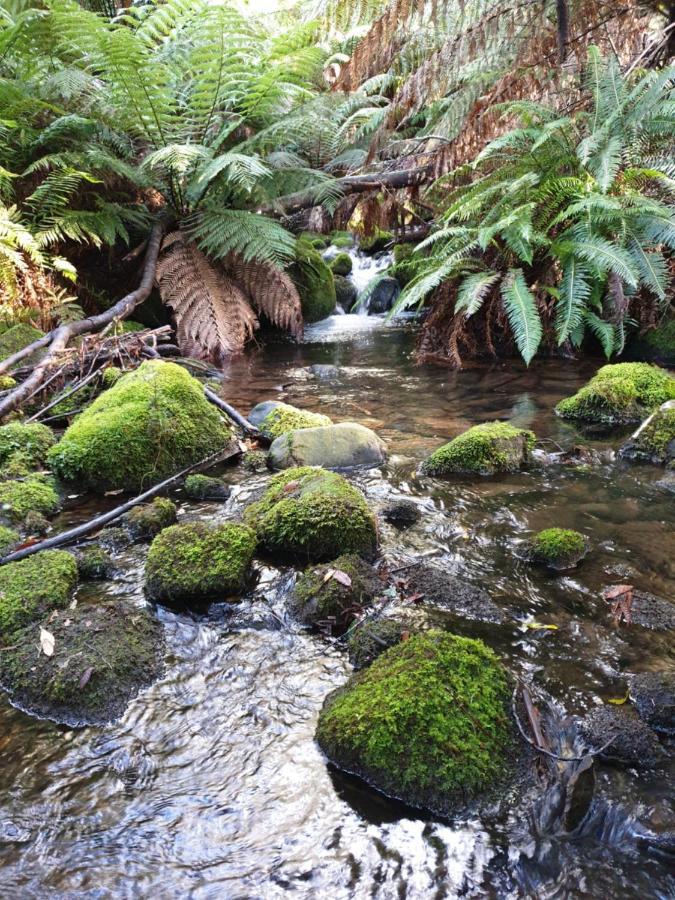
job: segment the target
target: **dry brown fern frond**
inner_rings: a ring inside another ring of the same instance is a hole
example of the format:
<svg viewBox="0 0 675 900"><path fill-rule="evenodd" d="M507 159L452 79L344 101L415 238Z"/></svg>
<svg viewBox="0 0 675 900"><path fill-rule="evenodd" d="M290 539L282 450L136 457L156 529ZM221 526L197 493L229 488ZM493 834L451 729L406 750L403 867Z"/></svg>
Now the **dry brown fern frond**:
<svg viewBox="0 0 675 900"><path fill-rule="evenodd" d="M185 355L206 359L219 363L229 355L239 353L258 325L257 318L244 293L233 281L215 267L199 249L178 230L164 238L156 277L163 302L172 309L176 323L178 345Z"/></svg>
<svg viewBox="0 0 675 900"><path fill-rule="evenodd" d="M267 262L245 261L236 254L232 253L227 256L224 265L229 275L243 290L255 308L267 318L274 325L289 332L297 339L301 338L303 333L303 319L300 296L291 278L282 270Z"/></svg>

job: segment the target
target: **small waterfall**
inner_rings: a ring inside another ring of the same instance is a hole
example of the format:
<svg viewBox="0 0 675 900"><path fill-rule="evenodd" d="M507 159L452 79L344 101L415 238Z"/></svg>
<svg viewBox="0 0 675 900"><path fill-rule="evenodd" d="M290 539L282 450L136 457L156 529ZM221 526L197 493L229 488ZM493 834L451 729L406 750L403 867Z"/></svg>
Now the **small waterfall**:
<svg viewBox="0 0 675 900"><path fill-rule="evenodd" d="M393 253L389 251L381 252L375 255L369 255L362 253L356 245L350 248L342 249L338 248L334 245L330 245L322 255L328 261L334 258L338 253L343 252L348 254L352 261L352 271L347 278L356 287L357 297L360 297L369 284L393 264ZM350 310L344 310L360 316L368 316L368 303L359 303L357 299L357 305Z"/></svg>

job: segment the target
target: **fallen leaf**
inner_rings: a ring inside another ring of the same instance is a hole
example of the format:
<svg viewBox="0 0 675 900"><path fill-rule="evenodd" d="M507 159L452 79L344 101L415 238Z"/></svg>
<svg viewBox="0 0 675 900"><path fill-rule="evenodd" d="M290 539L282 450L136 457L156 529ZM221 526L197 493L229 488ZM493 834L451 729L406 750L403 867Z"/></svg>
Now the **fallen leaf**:
<svg viewBox="0 0 675 900"><path fill-rule="evenodd" d="M348 574L338 569L334 570L332 575L333 579L337 581L341 584L346 587L350 587L352 584L352 580Z"/></svg>
<svg viewBox="0 0 675 900"><path fill-rule="evenodd" d="M332 578L335 570L333 569L328 569L324 576L323 581L324 584Z"/></svg>
<svg viewBox="0 0 675 900"><path fill-rule="evenodd" d="M238 442L238 446L240 450L242 453L246 453L248 450L247 444L240 440Z"/></svg>
<svg viewBox="0 0 675 900"><path fill-rule="evenodd" d="M284 493L290 493L294 491L298 486L298 482L296 481L295 481L287 483L284 487L283 490Z"/></svg>
<svg viewBox="0 0 675 900"><path fill-rule="evenodd" d="M55 647L55 639L52 633L41 627L40 628L40 643L42 651L45 655L50 657L53 655Z"/></svg>
<svg viewBox="0 0 675 900"><path fill-rule="evenodd" d="M104 496L116 496L123 493L125 489L117 489L115 490L111 490L104 493ZM74 495L77 496L79 495Z"/></svg>
<svg viewBox="0 0 675 900"><path fill-rule="evenodd" d="M73 599L69 605L68 609L73 610L77 607L77 599Z"/></svg>
<svg viewBox="0 0 675 900"><path fill-rule="evenodd" d="M400 638L401 642L407 641L410 637L410 632L408 631L403 631Z"/></svg>
<svg viewBox="0 0 675 900"><path fill-rule="evenodd" d="M629 692L627 691L625 696L621 698L612 698L608 699L608 703L615 705L623 705L628 701L629 697Z"/></svg>
<svg viewBox="0 0 675 900"><path fill-rule="evenodd" d="M84 688L90 679L94 669L91 665L84 671L80 679L79 684L80 689Z"/></svg>
<svg viewBox="0 0 675 900"><path fill-rule="evenodd" d="M528 621L524 623L525 628L536 630L558 630L558 625L554 624L550 624L540 623L536 621Z"/></svg>
<svg viewBox="0 0 675 900"><path fill-rule="evenodd" d="M416 603L423 599L425 595L424 593L415 593L405 598L406 601Z"/></svg>

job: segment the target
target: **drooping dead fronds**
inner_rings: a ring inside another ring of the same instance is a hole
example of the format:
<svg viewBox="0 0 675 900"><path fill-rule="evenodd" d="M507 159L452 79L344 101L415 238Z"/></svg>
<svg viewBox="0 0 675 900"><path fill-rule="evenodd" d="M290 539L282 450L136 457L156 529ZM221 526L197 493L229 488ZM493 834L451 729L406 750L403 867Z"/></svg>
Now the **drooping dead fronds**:
<svg viewBox="0 0 675 900"><path fill-rule="evenodd" d="M162 252L157 267L157 281L163 301L172 309L175 318L178 345L185 355L221 362L226 356L240 352L259 324L243 290L223 273L214 267L204 254L180 232L176 230L163 241Z"/></svg>
<svg viewBox="0 0 675 900"><path fill-rule="evenodd" d="M225 261L225 267L229 275L244 292L258 312L264 314L272 324L291 333L296 338L301 338L303 333L303 320L300 297L296 288L290 277L280 269L267 262L245 261L237 254L229 254Z"/></svg>

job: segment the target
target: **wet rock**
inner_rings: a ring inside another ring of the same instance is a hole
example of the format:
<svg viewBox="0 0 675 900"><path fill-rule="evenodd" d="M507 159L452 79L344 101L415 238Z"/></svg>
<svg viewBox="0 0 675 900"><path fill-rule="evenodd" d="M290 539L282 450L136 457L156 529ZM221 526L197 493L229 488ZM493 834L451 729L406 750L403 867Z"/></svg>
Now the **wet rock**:
<svg viewBox="0 0 675 900"><path fill-rule="evenodd" d="M580 730L592 749L596 751L603 747L605 748L600 755L600 759L623 765L645 768L653 767L664 761L666 754L654 732L629 709L604 706L593 710L580 722Z"/></svg>
<svg viewBox="0 0 675 900"><path fill-rule="evenodd" d="M46 550L22 560L6 564L0 568L0 642L11 645L15 631L44 617L49 611L66 607L77 584L77 566L74 556L68 552L57 550Z"/></svg>
<svg viewBox="0 0 675 900"><path fill-rule="evenodd" d="M265 437L272 441L285 434L298 430L315 428L332 424L332 420L325 415L309 412L279 401L266 401L255 406L251 411L248 418L252 425L256 426Z"/></svg>
<svg viewBox="0 0 675 900"><path fill-rule="evenodd" d="M664 491L667 491L671 493L675 493L675 472L667 472L663 479L658 480L660 481L655 482L655 486Z"/></svg>
<svg viewBox="0 0 675 900"><path fill-rule="evenodd" d="M383 519L401 530L414 524L420 519L421 515L419 508L413 501L405 500L396 500L390 502L383 507L382 512Z"/></svg>
<svg viewBox="0 0 675 900"><path fill-rule="evenodd" d="M295 260L289 268L289 273L295 284L301 299L303 318L306 323L316 322L332 314L336 304L336 294L332 271L322 257L320 252L305 238L301 237L296 240L296 255Z"/></svg>
<svg viewBox="0 0 675 900"><path fill-rule="evenodd" d="M194 474L187 477L184 484L184 488L187 496L191 499L199 501L202 500L208 500L223 501L229 497L231 490L221 479L198 474Z"/></svg>
<svg viewBox="0 0 675 900"><path fill-rule="evenodd" d="M619 454L622 458L637 462L644 462L659 465L672 465L675 461L675 399L666 402L660 406L658 410L651 415L619 450Z"/></svg>
<svg viewBox="0 0 675 900"><path fill-rule="evenodd" d="M137 490L159 481L183 468L225 448L232 441L232 432L213 405L206 400L201 385L177 364L151 359L122 377L72 422L61 440L49 453L50 464L62 479L99 492L117 489Z"/></svg>
<svg viewBox="0 0 675 900"><path fill-rule="evenodd" d="M526 465L535 442L535 435L530 431L518 428L502 422L491 422L472 427L431 454L422 465L421 470L423 474L440 477L456 474L473 475L490 475L517 471Z"/></svg>
<svg viewBox="0 0 675 900"><path fill-rule="evenodd" d="M619 363L601 367L591 381L573 396L562 400L556 407L556 413L563 418L589 424L616 425L640 422L663 403L675 398L675 379L667 371L645 363Z"/></svg>
<svg viewBox="0 0 675 900"><path fill-rule="evenodd" d="M401 288L399 283L395 277L383 276L378 282L370 295L368 302L368 310L370 314L378 314L387 312L391 310L401 292Z"/></svg>
<svg viewBox="0 0 675 900"><path fill-rule="evenodd" d="M526 557L532 563L545 566L551 569L562 571L576 567L587 555L589 548L589 543L583 535L574 530L557 528L550 528L541 531L535 535L533 539L527 542L525 551Z"/></svg>
<svg viewBox="0 0 675 900"><path fill-rule="evenodd" d="M74 727L112 721L122 714L131 698L162 673L164 641L162 627L150 612L120 601L65 610L26 627L16 635L15 648L0 655L0 681L16 705L32 714ZM48 632L54 641L51 656L41 650L41 629Z"/></svg>
<svg viewBox="0 0 675 900"><path fill-rule="evenodd" d="M116 526L112 526L102 530L99 535L99 543L106 549L113 552L118 552L129 547L132 542L132 538L127 530L121 527Z"/></svg>
<svg viewBox="0 0 675 900"><path fill-rule="evenodd" d="M341 275L335 275L334 282L335 280L336 301L338 305L347 312L351 310L357 299L358 293L356 286L347 278Z"/></svg>
<svg viewBox="0 0 675 900"><path fill-rule="evenodd" d="M468 584L462 579L447 573L432 565L422 565L411 568L407 578L407 590L408 594L421 594L420 601L426 606L434 606L451 612L462 617L479 621L501 624L507 621L505 614L499 609L486 591Z"/></svg>
<svg viewBox="0 0 675 900"><path fill-rule="evenodd" d="M284 434L273 441L269 451L269 463L271 468L278 470L298 466L322 466L326 468L349 468L359 466L371 467L383 464L386 458L386 449L384 444L375 432L358 423L342 422L321 427L309 428Z"/></svg>
<svg viewBox="0 0 675 900"><path fill-rule="evenodd" d="M329 563L306 569L297 580L290 603L290 608L297 618L305 624L326 628L333 635L342 635L363 609L371 605L374 598L383 587L371 566L358 556L350 554L341 556Z"/></svg>
<svg viewBox="0 0 675 900"><path fill-rule="evenodd" d="M180 604L201 603L218 600L226 600L229 596L241 593L245 588L257 542L254 532L244 525L230 523L213 527L200 521L183 525L175 525L163 530L152 542L145 566L146 593L153 600Z"/></svg>
<svg viewBox="0 0 675 900"><path fill-rule="evenodd" d="M653 630L664 631L675 629L675 603L646 592L634 591L630 609L630 622Z"/></svg>
<svg viewBox="0 0 675 900"><path fill-rule="evenodd" d="M350 636L347 643L349 660L357 671L368 666L387 649L401 642L404 636L410 634L409 624L404 620L394 616L389 617L379 617L367 622L358 625Z"/></svg>
<svg viewBox="0 0 675 900"><path fill-rule="evenodd" d="M340 252L330 261L329 265L332 272L337 276L347 276L352 272L353 264L352 260L349 254L345 252Z"/></svg>
<svg viewBox="0 0 675 900"><path fill-rule="evenodd" d="M640 717L649 725L657 731L662 731L668 733L675 731L675 672L648 672L633 676L630 681L629 690L630 697Z"/></svg>
<svg viewBox="0 0 675 900"><path fill-rule="evenodd" d="M244 454L241 461L243 467L250 473L259 473L267 471L267 452L258 450L254 450Z"/></svg>
<svg viewBox="0 0 675 900"><path fill-rule="evenodd" d="M513 756L514 734L508 711L510 692L507 675L497 657L482 642L434 631L414 636L385 651L372 665L352 676L346 685L328 696L319 717L316 736L321 749L337 767L359 776L387 795L440 814L451 815L471 800L498 788L507 775L509 759Z"/></svg>
<svg viewBox="0 0 675 900"><path fill-rule="evenodd" d="M247 507L244 512L244 521L256 531L261 544L268 553L317 562L331 560L344 553L356 553L366 557L375 551L377 544L376 521L360 491L336 473L314 468L302 467L287 470L273 478L261 499Z"/></svg>
<svg viewBox="0 0 675 900"><path fill-rule="evenodd" d="M309 367L309 370L312 375L324 381L334 381L339 380L342 376L342 371L339 366L320 364L315 364Z"/></svg>
<svg viewBox="0 0 675 900"><path fill-rule="evenodd" d="M97 544L93 544L78 550L75 554L79 576L84 579L93 580L100 580L108 578L112 573L114 569L114 565L112 559L103 547Z"/></svg>
<svg viewBox="0 0 675 900"><path fill-rule="evenodd" d="M156 536L164 529L175 523L177 518L177 508L175 503L167 498L156 498L150 503L136 506L123 517L123 523L134 540L149 540Z"/></svg>
<svg viewBox="0 0 675 900"><path fill-rule="evenodd" d="M359 250L364 253L370 255L380 252L388 247L393 243L394 237L392 232L376 228L373 233L367 236L361 236L359 239Z"/></svg>

